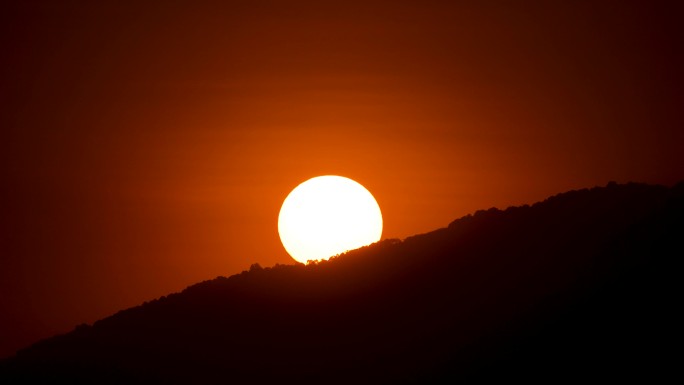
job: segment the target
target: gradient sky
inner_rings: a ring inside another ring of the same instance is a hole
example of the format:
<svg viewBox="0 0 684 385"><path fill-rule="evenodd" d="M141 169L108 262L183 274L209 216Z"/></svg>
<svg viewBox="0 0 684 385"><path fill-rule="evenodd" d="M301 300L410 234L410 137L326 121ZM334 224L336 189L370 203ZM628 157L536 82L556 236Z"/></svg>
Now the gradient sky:
<svg viewBox="0 0 684 385"><path fill-rule="evenodd" d="M638 1L582 2L461 2L347 1L324 5L319 2L166 2L159 6L137 1L20 1L0 9L0 149L2 178L0 226L0 358L34 341L201 281L237 273L254 264L294 263L282 247L277 233L277 211L290 190L306 179L323 174L344 175L361 183L374 194L384 215L384 238L399 238L436 229L474 210L531 203L565 190L632 181L671 185L684 178L684 41L682 9L666 3Z"/></svg>

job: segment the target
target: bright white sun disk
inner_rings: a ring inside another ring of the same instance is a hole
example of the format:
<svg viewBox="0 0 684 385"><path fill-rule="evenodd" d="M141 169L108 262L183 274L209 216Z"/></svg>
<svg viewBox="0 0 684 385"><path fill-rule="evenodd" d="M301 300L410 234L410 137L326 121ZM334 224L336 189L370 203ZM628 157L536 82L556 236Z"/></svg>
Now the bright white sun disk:
<svg viewBox="0 0 684 385"><path fill-rule="evenodd" d="M289 254L297 261L304 262L311 260L326 259L332 256L376 242L380 239L382 232L382 217L379 206L371 193L358 183L345 177L328 175L309 179L298 186L287 196L280 210L278 221L278 229L282 243Z"/></svg>

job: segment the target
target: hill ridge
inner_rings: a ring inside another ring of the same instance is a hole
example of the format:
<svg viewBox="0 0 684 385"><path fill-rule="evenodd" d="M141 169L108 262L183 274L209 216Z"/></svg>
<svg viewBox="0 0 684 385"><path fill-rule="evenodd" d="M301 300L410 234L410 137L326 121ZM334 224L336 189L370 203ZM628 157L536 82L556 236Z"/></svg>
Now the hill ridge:
<svg viewBox="0 0 684 385"><path fill-rule="evenodd" d="M126 309L90 325L80 325L70 333L38 342L3 363L4 371L21 379L44 376L88 383L108 372L114 383L159 382L214 383L227 371L235 382L262 382L282 378L305 383L414 383L424 383L443 379L494 378L504 370L522 377L536 377L573 368L576 379L594 370L607 375L630 361L634 367L624 371L626 377L645 376L665 355L637 355L639 349L651 352L660 346L643 333L634 336L635 346L624 346L618 335L641 322L654 327L657 320L632 313L627 292L637 306L660 316L668 311L665 305L674 292L661 291L674 281L663 279L673 272L672 250L679 250L684 220L684 182L671 188L634 183L621 185L610 183L604 187L567 191L531 205L477 211L455 220L443 228L401 239L388 239L317 263L262 267L256 264L242 273L200 282L178 292ZM579 343L594 344L609 353L607 357L587 350ZM532 360L547 365L547 369L535 372L529 365ZM617 326L608 326L628 313L635 318ZM636 354L645 370L640 370L631 354ZM566 320L574 320L582 327L577 330ZM550 338L568 351L548 344ZM593 317L602 320L597 324L587 321ZM550 359L555 354L568 362Z"/></svg>

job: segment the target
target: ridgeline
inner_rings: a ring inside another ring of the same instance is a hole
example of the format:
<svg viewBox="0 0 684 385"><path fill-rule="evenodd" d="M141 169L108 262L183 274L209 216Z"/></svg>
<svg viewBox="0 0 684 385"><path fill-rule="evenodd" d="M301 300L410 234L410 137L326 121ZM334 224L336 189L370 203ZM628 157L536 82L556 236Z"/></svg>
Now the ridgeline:
<svg viewBox="0 0 684 385"><path fill-rule="evenodd" d="M639 184L611 185L562 193L530 206L480 211L454 221L445 228L400 240L389 239L318 263L268 267L252 266L249 271L196 284L182 291L119 312L92 325L80 325L70 333L43 340L0 363L0 383L188 383L393 384L522 379L549 382L568 380L663 380L677 368L672 344L680 327L676 321L681 279L676 263L684 254L684 183L669 187Z"/></svg>

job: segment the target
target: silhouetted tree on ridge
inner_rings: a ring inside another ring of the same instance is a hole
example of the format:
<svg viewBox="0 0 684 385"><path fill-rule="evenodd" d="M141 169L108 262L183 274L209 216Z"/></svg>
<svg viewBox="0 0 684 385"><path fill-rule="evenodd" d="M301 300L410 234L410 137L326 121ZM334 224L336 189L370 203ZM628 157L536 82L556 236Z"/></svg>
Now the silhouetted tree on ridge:
<svg viewBox="0 0 684 385"><path fill-rule="evenodd" d="M445 228L401 240L389 239L318 263L262 267L255 263L243 273L199 283L184 290L119 312L90 326L80 324L73 332L39 342L0 364L0 378L21 382L120 383L258 383L278 381L305 383L427 383L448 380L544 379L549 380L599 378L656 380L675 368L666 343L680 326L675 326L672 309L679 280L673 263L684 252L681 240L684 233L684 183L671 187L612 183L605 187L570 191L528 206L482 210L453 221Z"/></svg>

